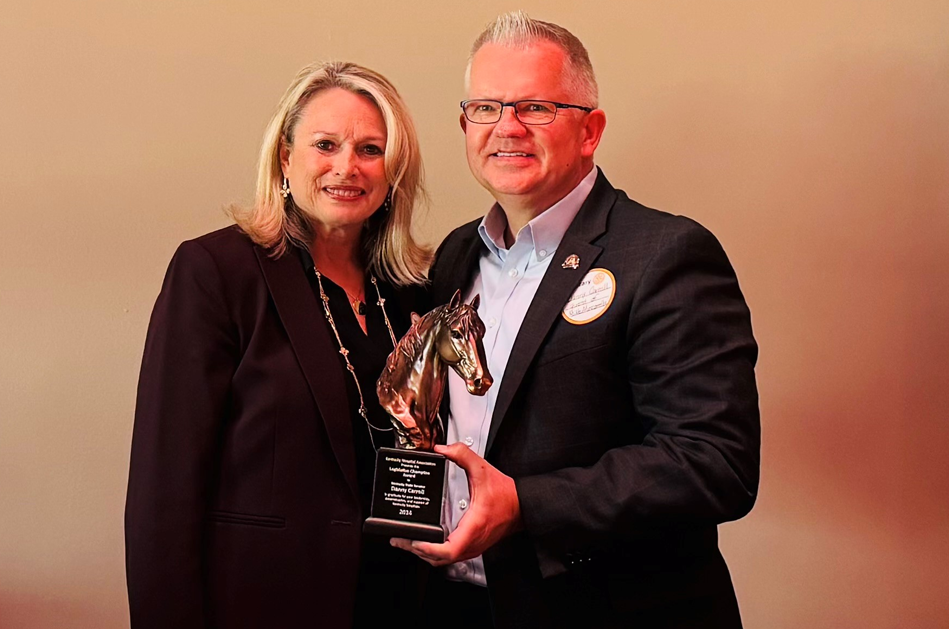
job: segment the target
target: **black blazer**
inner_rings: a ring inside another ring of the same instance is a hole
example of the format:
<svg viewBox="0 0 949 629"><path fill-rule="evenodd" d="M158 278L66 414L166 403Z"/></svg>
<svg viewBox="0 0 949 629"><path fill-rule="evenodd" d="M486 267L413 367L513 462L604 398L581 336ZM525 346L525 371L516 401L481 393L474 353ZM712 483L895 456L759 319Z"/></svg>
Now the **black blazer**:
<svg viewBox="0 0 949 629"><path fill-rule="evenodd" d="M645 208L611 186L601 171L591 193L566 233L520 327L498 394L486 449L486 459L515 479L526 531L503 541L484 554L486 574L497 626L740 626L733 588L717 546L717 524L746 515L755 501L759 475L760 427L754 368L757 354L748 310L726 255L713 235L692 220ZM469 286L483 248L475 221L452 232L440 247L431 275L433 302L446 302L456 288ZM585 274L594 267L611 270L618 286L614 300L603 316L585 325L570 324L560 313ZM579 256L579 269L562 268L569 254Z"/></svg>
<svg viewBox="0 0 949 629"><path fill-rule="evenodd" d="M350 407L337 347L298 256L289 254L275 260L233 226L182 244L170 264L149 325L136 404L125 523L128 591L133 628L351 626L359 560L362 514L358 493ZM407 321L409 309L419 309L408 293L390 294L389 311Z"/></svg>

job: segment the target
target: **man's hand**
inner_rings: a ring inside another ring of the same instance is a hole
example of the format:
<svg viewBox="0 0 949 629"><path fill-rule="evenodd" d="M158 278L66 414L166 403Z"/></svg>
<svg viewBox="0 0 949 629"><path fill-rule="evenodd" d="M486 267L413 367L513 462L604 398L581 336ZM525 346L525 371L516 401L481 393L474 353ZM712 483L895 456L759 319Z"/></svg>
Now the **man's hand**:
<svg viewBox="0 0 949 629"><path fill-rule="evenodd" d="M394 546L413 553L434 566L442 566L477 557L500 540L522 528L519 504L514 480L501 472L460 442L447 446L435 445L435 451L464 469L467 475L470 497L470 505L456 528L444 543L437 544L393 538L390 543Z"/></svg>

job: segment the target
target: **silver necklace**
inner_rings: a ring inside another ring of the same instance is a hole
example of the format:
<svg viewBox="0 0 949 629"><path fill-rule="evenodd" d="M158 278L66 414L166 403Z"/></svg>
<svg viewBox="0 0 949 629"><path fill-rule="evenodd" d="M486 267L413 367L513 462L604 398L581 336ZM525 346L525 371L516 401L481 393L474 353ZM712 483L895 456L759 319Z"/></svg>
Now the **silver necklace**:
<svg viewBox="0 0 949 629"><path fill-rule="evenodd" d="M314 270L318 283L319 290L325 316L330 325L339 346L339 352L343 356L347 368L355 383L359 399L359 406L358 413L364 420L369 430L370 441L374 450L378 451L373 438L373 430L383 432L389 432L393 430L391 426L387 428L380 428L372 425L369 419L361 387L353 366L349 358L349 351L343 344L329 306L329 298L324 289L322 282L322 275L314 264ZM394 349L396 345L396 338L384 306L385 300L381 295L376 278L370 274L370 279L375 289L377 297L377 305L381 308L386 326Z"/></svg>

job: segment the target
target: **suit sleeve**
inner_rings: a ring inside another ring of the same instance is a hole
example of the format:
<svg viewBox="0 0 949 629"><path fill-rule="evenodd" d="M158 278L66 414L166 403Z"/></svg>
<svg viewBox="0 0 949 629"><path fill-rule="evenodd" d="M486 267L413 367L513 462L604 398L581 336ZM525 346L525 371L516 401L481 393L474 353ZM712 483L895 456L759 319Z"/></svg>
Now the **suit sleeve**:
<svg viewBox="0 0 949 629"><path fill-rule="evenodd" d="M204 628L202 565L203 523L231 382L239 356L235 328L229 315L219 269L209 252L198 241L184 242L172 259L149 324L138 388L132 443L125 520L127 579L132 629L151 627Z"/></svg>
<svg viewBox="0 0 949 629"><path fill-rule="evenodd" d="M645 431L643 442L609 449L589 468L563 468L552 473L515 479L526 529L543 556L558 556L586 548L610 548L620 542L648 538L682 527L708 526L744 516L755 502L759 475L760 425L754 369L757 353L748 310L728 258L713 235L694 222L679 218L686 226L667 236L646 266L634 295L625 332L627 375L634 405L628 409L630 421L640 421Z"/></svg>

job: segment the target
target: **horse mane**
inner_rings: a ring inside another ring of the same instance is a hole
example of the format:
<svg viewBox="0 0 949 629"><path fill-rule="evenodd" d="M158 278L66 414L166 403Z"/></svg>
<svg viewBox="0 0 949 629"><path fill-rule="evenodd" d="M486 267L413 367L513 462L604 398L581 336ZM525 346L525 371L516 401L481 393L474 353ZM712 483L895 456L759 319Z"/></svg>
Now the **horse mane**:
<svg viewBox="0 0 949 629"><path fill-rule="evenodd" d="M397 354L407 358L415 358L423 342L423 338L437 322L443 321L456 311L459 322L466 328L471 325L480 326L480 333L482 337L485 331L482 322L477 317L476 311L468 305L462 304L454 310L450 310L447 304L435 308L415 322L397 344Z"/></svg>
<svg viewBox="0 0 949 629"><path fill-rule="evenodd" d="M443 316L447 309L447 305L443 305L435 308L425 315L419 318L409 329L398 343L397 348L401 354L407 357L412 357L416 356L421 346L423 337L431 328L439 317Z"/></svg>

